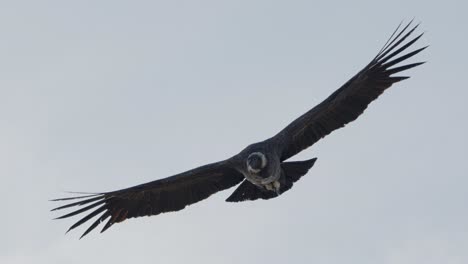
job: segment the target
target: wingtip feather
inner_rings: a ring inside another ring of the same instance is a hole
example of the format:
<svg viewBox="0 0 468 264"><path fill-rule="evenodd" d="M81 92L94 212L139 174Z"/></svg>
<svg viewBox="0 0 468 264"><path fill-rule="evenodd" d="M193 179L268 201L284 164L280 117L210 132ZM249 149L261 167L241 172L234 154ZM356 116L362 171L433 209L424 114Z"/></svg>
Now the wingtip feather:
<svg viewBox="0 0 468 264"><path fill-rule="evenodd" d="M399 72L405 71L412 68L419 66L426 63L426 61L421 62L413 63L397 67L389 69L385 72L389 75L395 74Z"/></svg>

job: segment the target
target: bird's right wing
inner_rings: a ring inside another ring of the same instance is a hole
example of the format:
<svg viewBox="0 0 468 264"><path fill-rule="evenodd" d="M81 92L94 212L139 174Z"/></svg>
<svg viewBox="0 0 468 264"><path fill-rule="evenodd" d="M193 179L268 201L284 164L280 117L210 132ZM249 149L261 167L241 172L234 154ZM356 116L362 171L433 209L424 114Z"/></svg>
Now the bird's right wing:
<svg viewBox="0 0 468 264"><path fill-rule="evenodd" d="M301 151L309 147L319 140L335 130L358 118L372 101L373 101L393 84L410 77L404 76L391 76L421 64L423 63L413 63L400 66L396 65L410 58L425 49L426 47L420 48L401 56L401 53L417 41L423 35L421 34L404 44L404 41L414 32L418 25L410 28L411 22L400 30L400 25L395 31L379 53L368 65L325 100L321 103L294 121L290 124L273 138L281 142L283 146L281 160L283 161L295 155Z"/></svg>
<svg viewBox="0 0 468 264"><path fill-rule="evenodd" d="M99 214L99 216L84 233L82 237L87 234L103 221L108 220L101 232L103 232L115 223L124 221L129 218L154 215L162 213L181 210L187 206L207 198L218 191L226 189L236 185L242 181L244 177L241 173L234 169L228 161L223 161L204 166L170 177L128 188L116 191L84 196L58 199L52 201L62 201L79 200L59 207L52 210L59 210L69 208L82 207L72 212L59 217L58 219L66 218L89 211L89 214L84 217L70 227L69 231L81 225Z"/></svg>

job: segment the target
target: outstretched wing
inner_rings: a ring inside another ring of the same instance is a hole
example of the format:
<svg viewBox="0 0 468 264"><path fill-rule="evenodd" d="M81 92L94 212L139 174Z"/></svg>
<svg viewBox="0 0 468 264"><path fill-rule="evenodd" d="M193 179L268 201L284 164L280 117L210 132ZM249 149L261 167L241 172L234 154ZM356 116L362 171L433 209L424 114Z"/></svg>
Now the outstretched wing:
<svg viewBox="0 0 468 264"><path fill-rule="evenodd" d="M203 166L171 177L158 180L129 188L116 191L91 195L58 199L52 201L60 201L79 200L56 208L53 211L62 209L80 207L80 208L72 212L59 217L57 219L65 218L86 212L90 213L70 227L67 232L79 226L98 215L100 215L83 234L81 237L85 236L102 222L109 219L101 231L105 231L115 223L124 221L129 218L156 215L162 213L181 210L187 206L207 198L211 195L217 192L231 187L241 182L245 178L242 174L230 166L227 161L224 161Z"/></svg>
<svg viewBox="0 0 468 264"><path fill-rule="evenodd" d="M410 28L411 22L400 30L401 23L379 53L368 65L325 100L321 103L294 121L273 138L279 140L285 144L281 156L282 161L291 157L310 146L333 131L357 119L367 107L374 100L393 84L410 77L404 76L391 76L424 63L423 62L413 63L395 67L398 64L416 55L427 47L423 47L403 55L402 52L415 43L423 34L417 36L406 43L403 42L417 29L418 25Z"/></svg>

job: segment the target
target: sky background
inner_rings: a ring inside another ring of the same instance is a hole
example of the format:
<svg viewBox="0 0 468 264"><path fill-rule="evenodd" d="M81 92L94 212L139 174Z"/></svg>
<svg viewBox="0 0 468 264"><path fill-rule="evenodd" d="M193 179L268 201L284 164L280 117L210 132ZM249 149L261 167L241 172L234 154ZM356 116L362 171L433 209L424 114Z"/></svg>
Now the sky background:
<svg viewBox="0 0 468 264"><path fill-rule="evenodd" d="M0 2L0 263L10 264L25 263L278 263L353 264L468 263L468 161L467 87L466 82L468 6L466 1L251 1L17 1ZM317 163L294 188L277 199L232 204L223 202L234 189L217 194L180 212L130 220L114 226L103 234L95 232L78 241L85 228L63 235L77 218L53 221L59 214L48 211L58 205L47 200L67 195L63 191L109 191L163 178L208 163L230 157L249 144L272 136L290 122L325 98L368 63L379 50L401 20L414 18L422 23L420 32L427 31L416 46L432 45L415 59L430 62L408 72L413 78L395 85L376 101L357 121L326 138L292 159L299 160L318 157Z"/></svg>

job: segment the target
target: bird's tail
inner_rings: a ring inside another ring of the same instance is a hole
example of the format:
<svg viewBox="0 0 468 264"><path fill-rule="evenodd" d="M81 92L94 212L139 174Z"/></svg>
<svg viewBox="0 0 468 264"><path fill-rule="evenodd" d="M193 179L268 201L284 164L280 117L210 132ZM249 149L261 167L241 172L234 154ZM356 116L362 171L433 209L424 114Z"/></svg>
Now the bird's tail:
<svg viewBox="0 0 468 264"><path fill-rule="evenodd" d="M314 158L312 159L303 161L285 162L282 163L281 166L287 180L294 182L298 181L302 176L304 176L315 163L317 159L318 158Z"/></svg>
<svg viewBox="0 0 468 264"><path fill-rule="evenodd" d="M314 164L317 158L314 158L309 160L303 161L285 162L281 163L282 171L282 175L280 179L280 186L279 195L287 191L292 187L294 182L298 181L301 177L305 175ZM244 180L238 188L233 192L231 196L226 199L227 202L238 202L250 200L265 199L265 200L273 198L279 196L277 192L264 189L253 184L246 180Z"/></svg>

